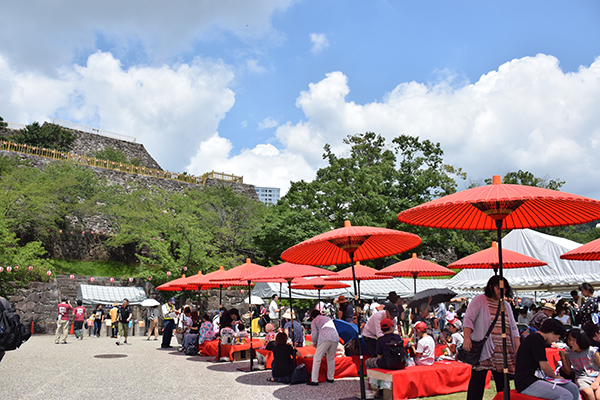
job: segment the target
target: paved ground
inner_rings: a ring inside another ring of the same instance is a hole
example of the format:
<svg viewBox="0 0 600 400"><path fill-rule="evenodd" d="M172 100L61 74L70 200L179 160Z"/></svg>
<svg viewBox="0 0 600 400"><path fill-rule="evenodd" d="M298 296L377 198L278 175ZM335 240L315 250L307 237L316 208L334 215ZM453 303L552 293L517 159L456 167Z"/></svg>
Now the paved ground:
<svg viewBox="0 0 600 400"><path fill-rule="evenodd" d="M292 400L335 399L355 396L359 389L358 379L342 379L332 384L322 383L316 388L302 384L290 386L266 381L271 371L264 371L248 373L237 371L237 367L248 366L248 362L224 363L212 363L209 358L199 356L191 357L173 350L160 350L160 341L147 341L142 337L131 337L129 346L117 346L114 339L85 337L83 341L75 341L71 334L66 345L55 345L52 335L35 335L18 350L8 352L0 364L0 399L58 399L63 400L89 398L153 399L157 398L251 400L273 399ZM98 358L104 355L117 355L121 358Z"/></svg>

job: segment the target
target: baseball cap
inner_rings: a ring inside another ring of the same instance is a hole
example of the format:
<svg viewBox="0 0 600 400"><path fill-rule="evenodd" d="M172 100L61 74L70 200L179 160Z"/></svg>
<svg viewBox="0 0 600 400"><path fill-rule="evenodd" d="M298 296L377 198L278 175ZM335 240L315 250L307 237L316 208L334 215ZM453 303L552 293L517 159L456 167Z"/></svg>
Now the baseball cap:
<svg viewBox="0 0 600 400"><path fill-rule="evenodd" d="M423 322L421 321L417 323L414 328L416 329L414 330L421 332L425 332L427 329L427 325Z"/></svg>
<svg viewBox="0 0 600 400"><path fill-rule="evenodd" d="M386 303L384 307L384 310L389 312L392 317L398 317L399 313L398 307L395 304L391 303Z"/></svg>
<svg viewBox="0 0 600 400"><path fill-rule="evenodd" d="M382 330L386 330L392 327L393 326L393 322L392 320L388 318L381 319L380 326Z"/></svg>
<svg viewBox="0 0 600 400"><path fill-rule="evenodd" d="M169 299L169 303L174 304L175 304L176 300L174 297L172 297Z"/></svg>

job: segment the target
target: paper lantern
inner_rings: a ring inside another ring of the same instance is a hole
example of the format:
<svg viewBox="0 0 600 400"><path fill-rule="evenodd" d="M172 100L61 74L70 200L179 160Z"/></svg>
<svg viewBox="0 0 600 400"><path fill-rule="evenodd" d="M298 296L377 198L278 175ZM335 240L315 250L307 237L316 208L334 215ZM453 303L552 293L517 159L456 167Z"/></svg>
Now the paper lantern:
<svg viewBox="0 0 600 400"><path fill-rule="evenodd" d="M48 277L49 276L53 273L49 270L47 272Z"/></svg>
<svg viewBox="0 0 600 400"><path fill-rule="evenodd" d="M6 268L7 272L11 272L12 271L12 267L9 266Z"/></svg>
<svg viewBox="0 0 600 400"><path fill-rule="evenodd" d="M33 266L29 266L28 268L30 272L31 271L33 270Z"/></svg>
<svg viewBox="0 0 600 400"><path fill-rule="evenodd" d="M85 232L83 231L80 233L83 235L85 235Z"/></svg>
<svg viewBox="0 0 600 400"><path fill-rule="evenodd" d="M168 270L166 274L168 275L166 276L171 276L171 272L169 271Z"/></svg>
<svg viewBox="0 0 600 400"><path fill-rule="evenodd" d="M241 289L241 293L243 294L244 293L244 289Z"/></svg>
<svg viewBox="0 0 600 400"><path fill-rule="evenodd" d="M74 279L74 275L72 273L69 277L70 279Z"/></svg>
<svg viewBox="0 0 600 400"><path fill-rule="evenodd" d="M129 277L131 278L128 278L129 283L130 282L133 282L133 278Z"/></svg>
<svg viewBox="0 0 600 400"><path fill-rule="evenodd" d="M114 278L110 277L112 278L109 278L109 280L111 283L114 282Z"/></svg>
<svg viewBox="0 0 600 400"><path fill-rule="evenodd" d="M19 266L17 265L16 264L15 269L19 269Z"/></svg>
<svg viewBox="0 0 600 400"><path fill-rule="evenodd" d="M3 272L4 268L2 267L0 267L0 272Z"/></svg>
<svg viewBox="0 0 600 400"><path fill-rule="evenodd" d="M94 282L95 280L94 276L93 278L92 276L90 279L91 282Z"/></svg>
<svg viewBox="0 0 600 400"><path fill-rule="evenodd" d="M148 280L151 281L152 279L151 275L150 277L149 275Z"/></svg>
<svg viewBox="0 0 600 400"><path fill-rule="evenodd" d="M186 271L189 269L187 267L183 267L183 270Z"/></svg>
<svg viewBox="0 0 600 400"><path fill-rule="evenodd" d="M62 234L62 230L58 230L60 231L58 232Z"/></svg>

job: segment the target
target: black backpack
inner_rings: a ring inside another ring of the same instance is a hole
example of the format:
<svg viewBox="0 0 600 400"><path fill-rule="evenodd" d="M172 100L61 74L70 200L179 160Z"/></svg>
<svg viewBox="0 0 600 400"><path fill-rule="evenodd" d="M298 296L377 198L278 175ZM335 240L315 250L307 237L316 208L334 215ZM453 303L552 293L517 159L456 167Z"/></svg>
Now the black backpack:
<svg viewBox="0 0 600 400"><path fill-rule="evenodd" d="M13 350L20 347L22 344L30 338L31 334L30 330L26 326L21 323L19 315L15 311L7 300L1 297L0 298L0 351L6 351Z"/></svg>
<svg viewBox="0 0 600 400"><path fill-rule="evenodd" d="M389 342L386 344L387 348L384 353L383 358L385 361L387 369L392 370L404 369L406 366L408 355L402 339L396 336L392 336Z"/></svg>

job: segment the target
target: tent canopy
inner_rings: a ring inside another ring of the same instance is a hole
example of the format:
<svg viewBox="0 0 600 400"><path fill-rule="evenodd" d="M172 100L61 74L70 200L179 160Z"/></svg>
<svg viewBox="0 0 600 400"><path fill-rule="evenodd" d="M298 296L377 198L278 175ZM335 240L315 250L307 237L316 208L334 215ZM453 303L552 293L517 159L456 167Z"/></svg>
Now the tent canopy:
<svg viewBox="0 0 600 400"><path fill-rule="evenodd" d="M146 293L142 287L126 287L104 286L81 284L78 290L77 300L82 300L84 304L109 304L111 305L116 302L120 304L125 298L128 299L130 305L138 305L143 301L147 299Z"/></svg>
<svg viewBox="0 0 600 400"><path fill-rule="evenodd" d="M567 291L577 288L583 281L596 285L600 284L600 262L594 261L586 261L564 260L560 259L560 255L582 245L574 241L541 233L530 229L512 230L502 241L503 248L521 253L549 263L545 266L510 269L504 269L504 276L513 288L519 290L546 291ZM448 287L461 290L476 289L484 288L488 280L493 274L493 270L477 269L464 269L448 281Z"/></svg>

